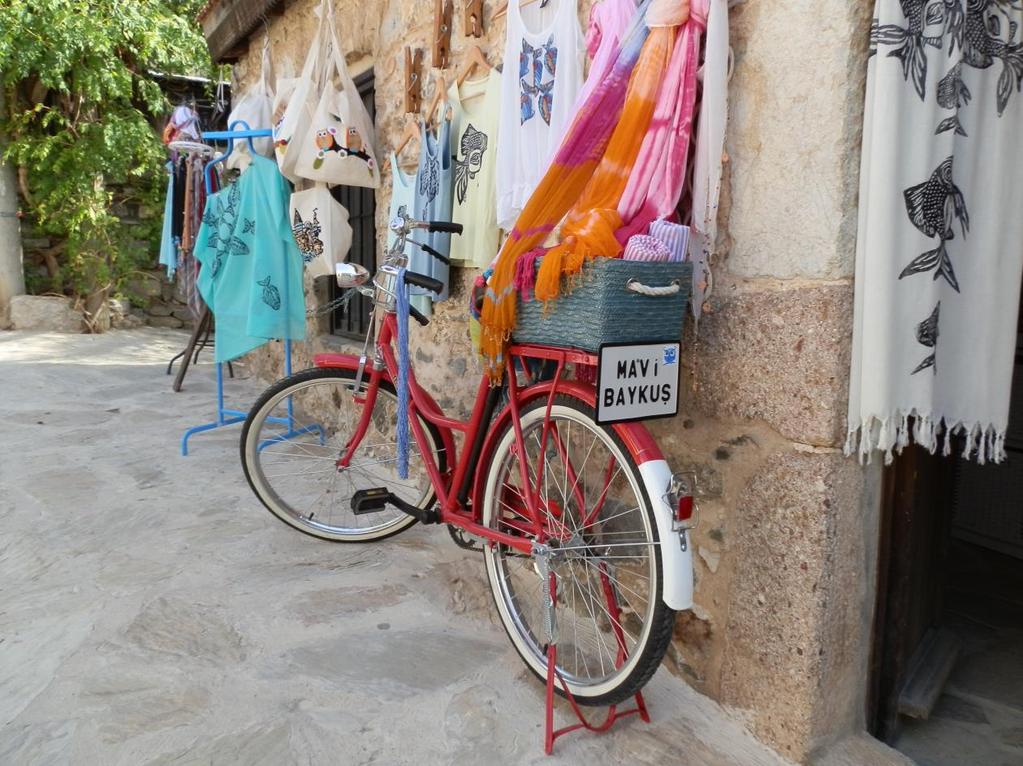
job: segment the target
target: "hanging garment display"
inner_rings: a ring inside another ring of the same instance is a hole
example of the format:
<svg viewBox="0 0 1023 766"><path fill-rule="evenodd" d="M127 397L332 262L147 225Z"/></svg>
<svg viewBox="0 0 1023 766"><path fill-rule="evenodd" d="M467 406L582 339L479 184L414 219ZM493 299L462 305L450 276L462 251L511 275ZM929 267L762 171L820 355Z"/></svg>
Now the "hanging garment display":
<svg viewBox="0 0 1023 766"><path fill-rule="evenodd" d="M415 219L426 221L450 221L452 209L452 187L453 163L449 149L451 123L441 119L441 123L435 132L424 125L421 130L420 158L415 189ZM444 284L443 292L437 295L419 288L412 288L413 294L430 294L434 302L446 300L449 294L448 275L449 267L418 248L414 248L409 264L409 270L433 277ZM449 256L451 234L444 232L428 233L424 231L418 231L412 236L415 240L426 243L444 256Z"/></svg>
<svg viewBox="0 0 1023 766"><path fill-rule="evenodd" d="M1004 459L1023 257L1023 94L1023 9L1019 4L982 0L944 5L877 0L873 24L864 119L856 267L853 351L846 450L867 459L873 449L884 450L887 461L911 440L932 451L950 452L952 436L965 436L964 457L998 461Z"/></svg>
<svg viewBox="0 0 1023 766"><path fill-rule="evenodd" d="M585 38L586 46L591 62L589 73L579 93L578 103L582 103L614 63L614 56L626 31L632 22L637 10L635 0L602 0L592 6Z"/></svg>
<svg viewBox="0 0 1023 766"><path fill-rule="evenodd" d="M257 155L250 165L233 184L209 197L194 251L196 259L202 264L197 284L201 295L216 317L215 359L219 362L232 360L274 338L301 339L305 337L305 313L303 289L302 259L288 222L288 201L291 190L272 161Z"/></svg>
<svg viewBox="0 0 1023 766"><path fill-rule="evenodd" d="M717 234L717 216L723 163L725 130L727 121L727 92L729 76L728 0L710 0L707 21L701 82L700 106L693 161L689 251L689 259L693 264L693 289L690 304L694 319L698 321L702 313L704 302L712 286L711 258L714 252Z"/></svg>
<svg viewBox="0 0 1023 766"><path fill-rule="evenodd" d="M289 207L292 231L307 271L314 277L334 275L336 264L345 261L351 247L354 232L349 222L348 211L334 198L326 184L314 183L310 188L296 191L291 195Z"/></svg>
<svg viewBox="0 0 1023 766"><path fill-rule="evenodd" d="M395 154L391 152L390 161L392 176L392 191L389 212L389 221L400 215L407 218L415 218L415 210L417 179L417 173L407 174L400 167ZM429 295L411 295L411 305L428 317L432 311L432 301ZM412 258L418 250L407 238L404 251L408 263L412 264ZM388 227L386 243L388 250L394 245L397 235Z"/></svg>
<svg viewBox="0 0 1023 766"><path fill-rule="evenodd" d="M463 233L451 240L451 261L457 264L481 268L486 267L496 254L499 243L499 231L496 214L496 158L500 104L501 75L491 69L485 78L464 81L461 86L454 82L448 90L448 100L451 107L450 152L453 158L453 196L451 220L463 225Z"/></svg>
<svg viewBox="0 0 1023 766"><path fill-rule="evenodd" d="M178 269L176 275L180 285L180 290L194 317L198 318L203 310L202 300L196 287L199 265L193 254L195 244L205 208L206 196L204 177L205 159L200 155L188 156L188 172L192 175L191 198L188 210L192 220L190 230L195 233L187 247L181 247L178 252ZM219 189L219 176L213 174L211 181L212 191Z"/></svg>
<svg viewBox="0 0 1023 766"><path fill-rule="evenodd" d="M543 175L572 118L582 80L583 39L573 0L551 0L546 6L536 3L521 9L518 2L509 2L501 88L500 139L497 146L497 221L502 228L510 229Z"/></svg>
<svg viewBox="0 0 1023 766"><path fill-rule="evenodd" d="M177 265L177 245L173 233L174 203L174 164L171 160L165 164L168 177L159 255L159 264L166 267L168 279L173 279Z"/></svg>
<svg viewBox="0 0 1023 766"><path fill-rule="evenodd" d="M614 233L623 225L617 208L639 154L656 107L659 88L670 62L679 26L700 23L689 18L686 7L666 0L656 0L643 6L635 24L626 34L612 68L581 107L550 167L511 232L499 256L484 306L482 347L492 379L502 378L503 345L515 325L517 312L514 276L518 257L538 246L564 217L561 243L546 253L537 278L534 295L540 300L550 300L560 295L563 277L578 274L586 258L620 255L622 248ZM659 26L647 27L648 14L655 14Z"/></svg>

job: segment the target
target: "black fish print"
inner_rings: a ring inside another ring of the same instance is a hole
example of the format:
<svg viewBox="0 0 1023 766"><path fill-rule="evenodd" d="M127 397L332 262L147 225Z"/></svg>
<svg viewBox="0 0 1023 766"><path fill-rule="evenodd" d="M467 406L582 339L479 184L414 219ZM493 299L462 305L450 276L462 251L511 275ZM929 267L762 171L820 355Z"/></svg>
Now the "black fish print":
<svg viewBox="0 0 1023 766"><path fill-rule="evenodd" d="M981 69L989 68L997 61L1001 61L1002 69L997 86L996 108L999 116L1003 113L1014 88L1018 93L1023 87L1023 43L1018 39L1020 29L1012 14L1020 9L1019 0L899 0L907 25L882 24L875 18L871 26L869 55L874 55L880 46L893 46L888 55L901 61L904 80L911 81L921 100L925 100L928 65L925 48L932 47L942 51L947 37L949 55L954 54L957 48L961 51L960 65ZM951 72L938 83L940 105L949 108L948 89L954 83L947 80ZM948 118L939 125L938 133L953 129L962 130L958 120ZM953 79L961 84L960 72L956 72ZM965 100L958 105L962 107L969 98L968 91Z"/></svg>
<svg viewBox="0 0 1023 766"><path fill-rule="evenodd" d="M907 23L906 28L895 24L879 24L876 18L871 30L871 51L875 52L880 45L899 46L888 52L888 56L896 58L901 62L904 80L911 80L921 100L925 98L925 92L927 69L926 46L942 48L941 36L925 35L925 29L929 23L934 24L935 12L930 9L928 0L900 0L900 4ZM944 9L940 1L931 8Z"/></svg>
<svg viewBox="0 0 1023 766"><path fill-rule="evenodd" d="M438 194L439 188L439 161L435 159L429 159L419 168L419 193L426 198L426 205L431 204Z"/></svg>
<svg viewBox="0 0 1023 766"><path fill-rule="evenodd" d="M455 158L454 163L454 177L455 191L459 204L464 204L467 194L469 181L475 178L482 167L483 160L488 144L488 137L469 123L460 140L460 147L461 159Z"/></svg>
<svg viewBox="0 0 1023 766"><path fill-rule="evenodd" d="M917 325L916 335L918 343L933 350L910 374L915 374L925 369L932 368L936 375L937 370L936 363L936 347L939 335L939 327L940 301L938 301L929 317Z"/></svg>
<svg viewBox="0 0 1023 766"><path fill-rule="evenodd" d="M1019 10L1019 3L1014 0L966 0L966 13L964 22L962 48L964 63L978 69L989 68L997 59L1002 62L1002 70L997 85L997 110L999 117L1004 112L1013 89L1019 92L1023 83L1023 44L1015 41L1019 29L1011 14L1013 10Z"/></svg>
<svg viewBox="0 0 1023 766"><path fill-rule="evenodd" d="M249 255L250 250L247 244L243 242L238 236L232 236L227 245L227 250L228 254L233 256L238 255Z"/></svg>
<svg viewBox="0 0 1023 766"><path fill-rule="evenodd" d="M262 293L262 301L275 311L281 309L281 297L278 288L271 283L271 276L268 275L265 279L256 283L263 288Z"/></svg>
<svg viewBox="0 0 1023 766"><path fill-rule="evenodd" d="M963 194L953 181L953 157L946 158L925 182L908 188L903 192L908 216L916 228L930 238L939 237L939 246L914 258L899 275L899 279L914 274L935 270L934 278L943 277L958 293L959 287L945 243L955 237L951 225L958 219L964 238L969 228L969 217Z"/></svg>

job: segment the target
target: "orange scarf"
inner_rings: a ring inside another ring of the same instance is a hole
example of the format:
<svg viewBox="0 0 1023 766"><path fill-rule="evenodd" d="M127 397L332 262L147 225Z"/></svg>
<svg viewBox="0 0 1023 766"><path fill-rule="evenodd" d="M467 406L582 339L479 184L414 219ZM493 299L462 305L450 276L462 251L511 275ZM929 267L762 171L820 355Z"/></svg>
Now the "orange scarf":
<svg viewBox="0 0 1023 766"><path fill-rule="evenodd" d="M648 30L640 23L624 43L611 75L583 103L553 161L523 210L502 249L491 276L483 307L481 348L491 380L499 383L504 373L503 349L516 323L517 295L513 285L517 258L540 245L563 217L562 242L546 254L536 281L535 295L538 300L552 300L560 294L562 277L578 274L585 260L597 256L618 257L623 248L613 234L623 224L617 209L653 115L658 91L672 54L677 27L657 27ZM619 94L625 77L629 79L624 99ZM638 54L629 47L641 44Z"/></svg>

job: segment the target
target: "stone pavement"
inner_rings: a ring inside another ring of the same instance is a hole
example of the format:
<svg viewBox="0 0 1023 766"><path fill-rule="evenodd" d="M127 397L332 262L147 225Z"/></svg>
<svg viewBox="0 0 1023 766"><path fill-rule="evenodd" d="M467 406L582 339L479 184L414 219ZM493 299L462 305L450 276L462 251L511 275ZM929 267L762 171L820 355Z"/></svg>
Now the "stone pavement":
<svg viewBox="0 0 1023 766"><path fill-rule="evenodd" d="M174 394L162 369L187 338L179 332L148 329L95 336L7 332L0 335L0 764L267 764L594 764L599 763L780 766L784 762L753 739L736 718L662 669L647 688L652 724L629 720L605 736L574 734L560 741L551 760L541 754L543 686L528 674L495 620L481 560L453 545L441 529L419 527L375 546L346 546L317 541L286 528L258 505L243 479L237 453L238 426L197 436L186 459L178 451L182 430L213 415L212 367L207 363L189 372L183 393ZM252 402L260 387L254 380L229 381L229 403Z"/></svg>

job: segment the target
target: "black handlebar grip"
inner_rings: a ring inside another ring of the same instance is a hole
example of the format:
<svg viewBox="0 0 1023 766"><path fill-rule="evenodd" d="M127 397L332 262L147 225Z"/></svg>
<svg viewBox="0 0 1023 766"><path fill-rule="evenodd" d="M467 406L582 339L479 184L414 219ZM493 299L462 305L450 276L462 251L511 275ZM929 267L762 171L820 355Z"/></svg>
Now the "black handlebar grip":
<svg viewBox="0 0 1023 766"><path fill-rule="evenodd" d="M424 315L414 307L410 306L409 307L410 316L416 320L420 325L424 327L428 325L430 320Z"/></svg>
<svg viewBox="0 0 1023 766"><path fill-rule="evenodd" d="M442 282L431 277L415 272L406 271L404 277L405 282L431 291L439 295L443 291L444 285Z"/></svg>
<svg viewBox="0 0 1023 766"><path fill-rule="evenodd" d="M427 228L429 232L441 232L457 234L462 234L463 230L463 226L460 224L452 222L434 221L430 221Z"/></svg>

